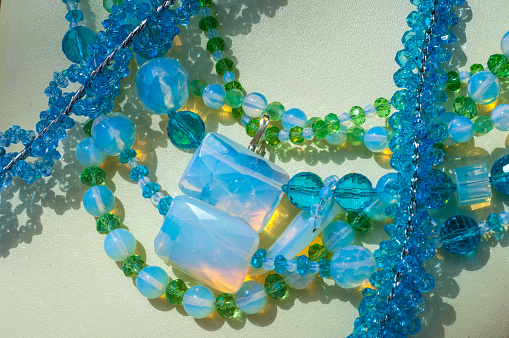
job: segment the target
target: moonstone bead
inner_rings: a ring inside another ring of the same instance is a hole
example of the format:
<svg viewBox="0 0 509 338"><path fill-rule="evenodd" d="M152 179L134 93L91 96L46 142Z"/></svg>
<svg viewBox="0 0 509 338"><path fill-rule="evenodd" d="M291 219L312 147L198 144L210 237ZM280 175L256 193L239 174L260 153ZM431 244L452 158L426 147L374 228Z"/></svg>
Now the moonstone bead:
<svg viewBox="0 0 509 338"><path fill-rule="evenodd" d="M316 275L312 273L307 273L306 275L302 276L300 275L296 272L286 272L283 274L283 278L285 282L290 288L297 289L304 289L311 285L312 284L314 280Z"/></svg>
<svg viewBox="0 0 509 338"><path fill-rule="evenodd" d="M502 53L509 57L509 31L505 33L501 40L501 49Z"/></svg>
<svg viewBox="0 0 509 338"><path fill-rule="evenodd" d="M389 173L384 175L379 179L377 183L376 188L377 195L380 200L386 204L392 204L397 202L399 197L397 190L397 185L398 173Z"/></svg>
<svg viewBox="0 0 509 338"><path fill-rule="evenodd" d="M376 261L371 251L363 247L359 246L350 245L336 252L331 259L331 275L338 286L345 288L354 288L362 286L363 283L369 279L370 275L376 271Z"/></svg>
<svg viewBox="0 0 509 338"><path fill-rule="evenodd" d="M167 114L173 111L177 111L185 105L189 96L189 78L188 73L184 67L177 61L173 59L165 57L158 57L144 63L137 72L135 81L136 85L136 92L143 106L149 111L156 114Z"/></svg>
<svg viewBox="0 0 509 338"><path fill-rule="evenodd" d="M264 287L262 284L256 281L251 280L243 283L243 284L239 290L235 295L235 302L237 306L243 313L250 314L254 314L259 312L263 310L266 305L268 300L268 296Z"/></svg>
<svg viewBox="0 0 509 338"><path fill-rule="evenodd" d="M92 138L88 137L79 142L75 150L75 155L78 163L84 167L98 167L102 165L107 158L107 155L99 150L95 145Z"/></svg>
<svg viewBox="0 0 509 338"><path fill-rule="evenodd" d="M194 318L200 319L208 317L209 315L213 313L215 306L215 297L212 291L204 286L198 285L188 289L184 294L183 303L183 307L187 314Z"/></svg>
<svg viewBox="0 0 509 338"><path fill-rule="evenodd" d="M115 198L111 190L104 186L100 185L96 185L88 189L85 193L83 199L83 204L87 212L93 216L98 217L110 212L114 208L115 204Z"/></svg>
<svg viewBox="0 0 509 338"><path fill-rule="evenodd" d="M166 288L169 283L169 279L167 273L161 268L157 266L147 266L140 271L137 276L136 281L136 285L139 292L146 298L153 299L161 297L165 292Z"/></svg>
<svg viewBox="0 0 509 338"><path fill-rule="evenodd" d="M104 243L104 249L107 255L112 259L116 261L124 261L128 257L134 254L136 250L137 245L135 237L132 233L125 229L115 229L108 233L105 238Z"/></svg>
<svg viewBox="0 0 509 338"><path fill-rule="evenodd" d="M364 135L364 144L370 151L375 152L380 152L386 149L388 145L389 141L389 135L388 130L384 128L379 126L375 126L367 130Z"/></svg>
<svg viewBox="0 0 509 338"><path fill-rule="evenodd" d="M504 131L509 131L509 104L502 104L494 108L491 114L491 118L493 122L496 129Z"/></svg>
<svg viewBox="0 0 509 338"><path fill-rule="evenodd" d="M300 126L298 127L304 128L307 120L306 114L301 110L297 108L291 108L285 112L281 120L284 128L289 130L290 129L295 126Z"/></svg>
<svg viewBox="0 0 509 338"><path fill-rule="evenodd" d="M216 84L211 84L206 87L202 93L202 97L204 104L208 107L212 109L218 109L222 107L225 103L226 91L224 87L220 85Z"/></svg>
<svg viewBox="0 0 509 338"><path fill-rule="evenodd" d="M113 156L117 155L124 150L131 147L134 143L136 135L134 123L125 115L118 113L108 113L110 114L103 115L94 120L91 132L92 138L95 145L98 149L109 156Z"/></svg>
<svg viewBox="0 0 509 338"><path fill-rule="evenodd" d="M242 107L246 115L250 116L252 118L256 118L262 116L265 111L267 107L268 103L266 99L262 94L256 92L252 92L245 96L242 105Z"/></svg>
<svg viewBox="0 0 509 338"><path fill-rule="evenodd" d="M347 137L348 127L342 124L341 124L339 130L335 133L329 133L325 139L329 144L334 145L339 145L343 144L346 140Z"/></svg>
<svg viewBox="0 0 509 338"><path fill-rule="evenodd" d="M345 247L354 244L355 238L355 233L351 226L347 223L343 221L333 221L325 228L321 235L322 241L323 246L332 254Z"/></svg>
<svg viewBox="0 0 509 338"><path fill-rule="evenodd" d="M464 116L458 116L451 121L448 126L448 133L452 140L458 143L462 143L466 142L471 139L474 133L474 125L472 121L468 118Z"/></svg>
<svg viewBox="0 0 509 338"><path fill-rule="evenodd" d="M189 274L195 278L222 292L231 293L237 292L243 283L250 265L250 261L258 246L259 241L258 234L244 222L235 217L204 202L188 196L182 195L174 198L160 231L154 240L155 253L167 263Z"/></svg>
<svg viewBox="0 0 509 338"><path fill-rule="evenodd" d="M482 71L476 73L470 77L466 87L469 97L473 100L478 104L485 105L493 102L497 99L500 94L501 90L500 82L496 75L488 71Z"/></svg>
<svg viewBox="0 0 509 338"><path fill-rule="evenodd" d="M380 198L374 197L371 202L368 206L364 208L364 212L370 219L379 221L387 219L388 217L385 211L386 207L388 206L379 199Z"/></svg>
<svg viewBox="0 0 509 338"><path fill-rule="evenodd" d="M474 250L481 240L480 233L480 228L475 220L465 215L457 215L446 220L442 225L440 229L440 233L443 247L449 252L455 254L466 254Z"/></svg>
<svg viewBox="0 0 509 338"><path fill-rule="evenodd" d="M492 194L491 190L490 181L487 169L484 163L474 165L454 168L454 175L457 188L456 194L458 206L470 205L489 202Z"/></svg>

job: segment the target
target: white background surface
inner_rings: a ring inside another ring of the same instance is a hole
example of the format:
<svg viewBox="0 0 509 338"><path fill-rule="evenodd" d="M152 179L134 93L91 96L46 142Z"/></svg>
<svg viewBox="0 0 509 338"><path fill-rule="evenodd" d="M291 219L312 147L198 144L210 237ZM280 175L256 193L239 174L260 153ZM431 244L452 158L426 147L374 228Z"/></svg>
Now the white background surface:
<svg viewBox="0 0 509 338"><path fill-rule="evenodd" d="M96 233L94 220L80 205L85 188L77 179L81 170L70 151L84 135L78 125L63 144L65 154L52 179L29 186L17 180L11 188L2 190L0 209L0 324L2 336L209 336L346 336L351 332L360 299L360 291L340 289L330 281L317 280L308 290L292 291L284 302L271 301L263 313L238 319L223 320L217 314L204 320L195 320L185 314L182 308L168 305L165 300L148 301L139 294L130 278L124 277L118 265L105 256L102 247L103 236ZM242 0L220 2L218 19L223 24L218 30L225 39L240 72L240 80L247 91L260 91L271 101L281 101L287 108L300 107L310 116L325 116L328 112L342 113L354 105L364 106L380 96L390 98L395 89L391 76L397 69L393 56L401 47L400 38L407 29L405 18L414 7L407 1L333 1ZM43 92L55 71L68 67L69 62L61 53L61 40L67 29L65 4L58 0L2 0L0 14L0 130L16 123L27 129L35 129L38 113L48 106ZM452 257L441 250L429 268L436 276L437 288L428 295L422 337L509 337L509 321L506 314L509 249L507 239L486 241L469 257ZM137 148L142 150L144 162L165 191L174 196L179 194L177 183L192 154L174 149L165 136L167 118L149 115L140 108L131 87L125 89L117 107L133 118L138 128ZM471 0L461 10L460 26L454 29L460 40L454 47L452 69L466 70L474 62L486 64L489 54L499 53L499 40L508 28L506 22L509 0L490 1ZM326 147L311 144L302 150L269 152L266 156L280 165L291 175L301 171L312 171L322 176L362 172L374 182L388 170L388 158L348 146ZM153 253L152 242L163 220L128 177L128 170L113 159L105 167L108 177L106 185L113 189L118 200L117 212L142 245L149 264L163 265ZM197 28L198 20L194 18L189 29L185 28L170 55L178 58L194 77L221 83L211 69L213 64L202 44L206 41ZM506 135L500 131L447 150L446 173L458 166L485 161L489 167L499 157L506 154ZM249 139L239 125L225 113L207 110L201 103L192 101L187 107L204 115L207 130L223 133L247 145ZM86 17L85 25L97 31L106 15L99 0L82 0L80 6ZM491 211L502 212L509 198L495 194L491 206L472 213L479 221ZM382 224L375 224L375 229L357 239L373 250L383 237ZM280 210L283 227L297 211L284 202ZM454 203L444 208L437 217L442 220L456 212ZM262 235L262 243L268 244L276 231ZM189 277L165 267L170 274L190 281ZM376 117L369 124L379 124L383 121Z"/></svg>

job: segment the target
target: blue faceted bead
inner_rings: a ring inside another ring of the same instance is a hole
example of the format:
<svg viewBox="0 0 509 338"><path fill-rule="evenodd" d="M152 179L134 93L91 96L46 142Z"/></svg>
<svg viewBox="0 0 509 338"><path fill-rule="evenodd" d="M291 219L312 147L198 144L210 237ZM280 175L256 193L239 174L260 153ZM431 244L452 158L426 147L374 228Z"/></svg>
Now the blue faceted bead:
<svg viewBox="0 0 509 338"><path fill-rule="evenodd" d="M491 119L496 129L504 131L509 131L509 104L502 104L494 108L491 114Z"/></svg>
<svg viewBox="0 0 509 338"><path fill-rule="evenodd" d="M332 254L345 247L354 244L355 238L355 233L351 226L347 223L343 221L333 221L324 229L321 235L323 245L327 250L329 252Z"/></svg>
<svg viewBox="0 0 509 338"><path fill-rule="evenodd" d="M237 306L243 313L250 314L254 314L259 312L263 310L266 305L268 300L268 296L266 292L265 287L260 283L254 280L250 280L243 283L243 284L239 290L235 295L235 302Z"/></svg>
<svg viewBox="0 0 509 338"><path fill-rule="evenodd" d="M261 268L267 256L267 251L264 249L258 249L255 253L251 259L250 264L253 268Z"/></svg>
<svg viewBox="0 0 509 338"><path fill-rule="evenodd" d="M157 266L147 266L140 271L137 276L136 281L136 285L139 292L145 297L149 299L153 299L161 297L165 292L166 288L169 283L169 278L166 272L161 268Z"/></svg>
<svg viewBox="0 0 509 338"><path fill-rule="evenodd" d="M490 171L491 180L491 184L495 187L496 190L504 194L509 194L509 155L506 155L496 160L492 167Z"/></svg>
<svg viewBox="0 0 509 338"><path fill-rule="evenodd" d="M143 186L142 191L142 196L145 198L150 198L151 196L159 191L159 184L156 182L151 182Z"/></svg>
<svg viewBox="0 0 509 338"><path fill-rule="evenodd" d="M138 166L137 166L132 169L131 170L129 174L130 178L134 181L138 181L141 178L147 176L149 172L148 171L147 167L140 165Z"/></svg>
<svg viewBox="0 0 509 338"><path fill-rule="evenodd" d="M279 274L282 274L286 272L286 268L287 260L283 255L277 255L274 260L274 271Z"/></svg>
<svg viewBox="0 0 509 338"><path fill-rule="evenodd" d="M344 209L348 211L358 211L364 209L370 202L373 194L372 185L369 179L363 175L355 173L351 173L346 175L339 180L334 191L337 203Z"/></svg>
<svg viewBox="0 0 509 338"><path fill-rule="evenodd" d="M364 144L370 151L375 152L380 152L386 149L389 143L389 135L388 130L384 128L379 126L375 126L367 130L364 135Z"/></svg>
<svg viewBox="0 0 509 338"><path fill-rule="evenodd" d="M426 192L425 196L426 196L425 200L423 201L427 209L437 209L443 207L449 200L452 196L455 189L454 185L451 178L445 173L435 169L432 169L424 182L422 182L419 190L422 192Z"/></svg>
<svg viewBox="0 0 509 338"><path fill-rule="evenodd" d="M123 164L124 164L128 163L131 159L136 158L137 154L137 153L134 149L130 148L128 148L124 150L119 154L119 161Z"/></svg>
<svg viewBox="0 0 509 338"><path fill-rule="evenodd" d="M172 115L171 114L167 127L167 133L169 138L173 145L174 145L180 149L195 149L200 145L205 135L205 126L203 121L199 115L189 111L180 111Z"/></svg>
<svg viewBox="0 0 509 338"><path fill-rule="evenodd" d="M206 87L202 93L202 97L204 104L208 107L212 109L218 109L222 107L225 103L226 91L224 87L220 85L216 84L211 84Z"/></svg>
<svg viewBox="0 0 509 338"><path fill-rule="evenodd" d="M136 250L137 245L135 237L132 233L125 229L120 228L110 231L106 236L104 242L104 249L107 255L112 259L116 261L124 261L128 257L134 254Z"/></svg>
<svg viewBox="0 0 509 338"><path fill-rule="evenodd" d="M173 200L174 199L170 196L166 196L162 198L161 198L157 206L159 213L164 216L168 213L170 206Z"/></svg>
<svg viewBox="0 0 509 338"><path fill-rule="evenodd" d="M461 143L466 142L471 139L474 133L474 124L470 119L465 116L458 116L451 120L448 126L448 133L451 138L454 142Z"/></svg>
<svg viewBox="0 0 509 338"><path fill-rule="evenodd" d="M97 185L93 186L86 191L83 198L83 204L87 212L93 216L99 217L110 212L114 208L115 204L115 198L111 190L103 185Z"/></svg>
<svg viewBox="0 0 509 338"><path fill-rule="evenodd" d="M136 135L134 123L125 115L118 113L111 113L109 114L103 115L95 119L91 131L92 138L96 147L104 153L110 156L114 156L119 154L124 150L131 147L134 143Z"/></svg>
<svg viewBox="0 0 509 338"><path fill-rule="evenodd" d="M303 276L307 274L309 269L310 264L310 260L307 256L303 255L297 257L297 268L296 272L301 276Z"/></svg>
<svg viewBox="0 0 509 338"><path fill-rule="evenodd" d="M90 51L88 48L89 45L96 42L96 35L93 31L86 27L82 26L77 26L68 30L64 37L62 41L62 51L71 62L75 63L79 63L86 60L91 57Z"/></svg>
<svg viewBox="0 0 509 338"><path fill-rule="evenodd" d="M79 142L75 150L75 155L78 163L84 167L98 167L102 165L105 161L107 159L107 155L99 150L95 145L91 137L88 137Z"/></svg>
<svg viewBox="0 0 509 338"><path fill-rule="evenodd" d="M285 187L282 189L286 192L289 199L293 205L300 209L310 209L312 205L320 203L319 192L324 185L323 182L319 176L310 172L300 172L292 177Z"/></svg>
<svg viewBox="0 0 509 338"><path fill-rule="evenodd" d="M298 127L304 128L307 120L306 114L301 110L297 108L293 108L286 110L281 120L284 128L289 130L290 129L295 126L300 126Z"/></svg>
<svg viewBox="0 0 509 338"><path fill-rule="evenodd" d="M331 274L330 266L330 262L328 259L324 258L323 258L319 261L319 265L320 275L322 278L329 278Z"/></svg>
<svg viewBox="0 0 509 338"><path fill-rule="evenodd" d="M487 218L488 225L492 231L497 232L499 232L503 230L503 227L499 219L499 216L495 213L490 213Z"/></svg>
<svg viewBox="0 0 509 338"><path fill-rule="evenodd" d="M331 259L331 273L332 277L338 286L345 288L354 288L362 286L364 282L368 280L372 273L376 272L376 261L371 251L361 246L350 245L336 252Z"/></svg>
<svg viewBox="0 0 509 338"><path fill-rule="evenodd" d="M466 254L474 250L480 242L481 238L480 233L480 228L475 220L465 215L457 215L446 220L442 225L440 229L440 233L444 249L453 254Z"/></svg>
<svg viewBox="0 0 509 338"><path fill-rule="evenodd" d="M212 291L208 288L200 285L195 286L190 288L185 292L183 300L183 307L187 314L194 318L200 319L205 318L212 314L215 308L215 297Z"/></svg>
<svg viewBox="0 0 509 338"><path fill-rule="evenodd" d="M488 71L482 71L476 73L470 77L466 87L467 91L469 97L478 104L485 105L493 102L497 99L500 94L501 90L500 82L496 75Z"/></svg>

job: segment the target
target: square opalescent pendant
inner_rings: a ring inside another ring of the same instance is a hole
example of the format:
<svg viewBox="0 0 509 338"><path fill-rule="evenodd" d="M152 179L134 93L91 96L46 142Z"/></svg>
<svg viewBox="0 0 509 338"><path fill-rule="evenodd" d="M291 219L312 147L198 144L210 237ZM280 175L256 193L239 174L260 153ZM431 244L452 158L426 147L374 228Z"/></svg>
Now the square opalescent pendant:
<svg viewBox="0 0 509 338"><path fill-rule="evenodd" d="M180 190L185 194L199 199L231 214L247 222L254 230L259 232L264 229L283 196L282 187L290 179L287 173L273 163L250 151L245 147L224 136L211 132L205 137L200 146L195 152L179 183Z"/></svg>
<svg viewBox="0 0 509 338"><path fill-rule="evenodd" d="M239 290L244 281L247 274L252 256L258 248L259 240L258 234L244 222L233 216L206 203L188 196L182 195L176 197L172 203L159 233L156 237L154 243L155 253L167 263L179 269L219 291L234 294Z"/></svg>
<svg viewBox="0 0 509 338"><path fill-rule="evenodd" d="M478 164L469 166L461 167L454 169L454 176L457 187L456 195L458 206L470 205L489 202L492 194L488 173L485 163Z"/></svg>

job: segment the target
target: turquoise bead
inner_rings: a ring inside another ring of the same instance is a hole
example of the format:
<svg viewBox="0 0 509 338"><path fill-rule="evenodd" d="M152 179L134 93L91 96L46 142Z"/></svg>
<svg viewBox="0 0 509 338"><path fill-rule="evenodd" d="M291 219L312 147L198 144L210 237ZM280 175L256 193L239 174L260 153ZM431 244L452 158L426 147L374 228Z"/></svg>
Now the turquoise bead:
<svg viewBox="0 0 509 338"><path fill-rule="evenodd" d="M480 164L455 168L454 171L454 175L457 188L456 192L457 202L459 206L469 205L489 202L492 194L488 172L485 163Z"/></svg>
<svg viewBox="0 0 509 338"><path fill-rule="evenodd" d="M284 189L291 203L299 209L308 209L315 204L320 203L320 199L319 194L320 190L324 185L322 179L316 174L309 172L300 172L292 177Z"/></svg>
<svg viewBox="0 0 509 338"><path fill-rule="evenodd" d="M87 212L93 216L98 217L110 212L114 208L115 204L115 198L111 190L104 186L100 185L96 185L88 189L85 193L83 199L83 204Z"/></svg>
<svg viewBox="0 0 509 338"><path fill-rule="evenodd" d="M481 238L480 233L480 228L475 220L465 215L457 215L446 220L442 225L440 229L440 233L442 241L442 246L449 252L453 254L466 254L474 250L480 242Z"/></svg>
<svg viewBox="0 0 509 338"><path fill-rule="evenodd" d="M235 302L238 308L243 312L247 314L255 314L263 310L266 305L268 300L268 296L266 291L263 285L256 281L251 280L243 283L243 284L239 290L235 295Z"/></svg>
<svg viewBox="0 0 509 338"><path fill-rule="evenodd" d="M509 104L502 104L494 108L491 114L491 118L493 122L496 129L504 131L509 131Z"/></svg>
<svg viewBox="0 0 509 338"><path fill-rule="evenodd" d="M399 198L398 187L398 173L388 173L381 177L378 181L376 186L376 190L377 196L383 203L388 204L392 204L397 203Z"/></svg>
<svg viewBox="0 0 509 338"><path fill-rule="evenodd" d="M380 152L386 149L388 145L389 141L389 135L388 130L384 128L379 126L375 126L367 130L364 135L364 144L370 151L375 152Z"/></svg>
<svg viewBox="0 0 509 338"><path fill-rule="evenodd" d="M368 206L364 208L364 212L370 219L379 221L387 219L388 217L385 211L387 207L387 205L381 201L378 197L374 198L373 198L371 202Z"/></svg>
<svg viewBox="0 0 509 338"><path fill-rule="evenodd" d="M205 136L205 126L203 121L199 115L189 111L180 111L175 114L171 115L167 127L167 134L172 144L181 149L189 150L197 148L201 143Z"/></svg>
<svg viewBox="0 0 509 338"><path fill-rule="evenodd" d="M297 108L291 108L293 109L286 110L281 120L284 128L289 130L290 129L295 126L298 126L302 128L305 128L305 123L306 125L307 119L306 114L301 110Z"/></svg>
<svg viewBox="0 0 509 338"><path fill-rule="evenodd" d="M454 142L461 143L466 142L471 139L474 133L474 126L472 121L468 118L464 116L457 116L449 123L448 128L448 133L451 138Z"/></svg>
<svg viewBox="0 0 509 338"><path fill-rule="evenodd" d="M104 249L107 255L112 259L116 261L124 261L128 257L134 254L136 250L137 245L135 237L132 233L125 229L115 229L108 233L105 238L104 243Z"/></svg>
<svg viewBox="0 0 509 338"><path fill-rule="evenodd" d="M216 84L211 84L206 87L202 93L202 97L204 104L208 107L212 109L218 109L222 107L225 103L226 91L224 87L220 85Z"/></svg>
<svg viewBox="0 0 509 338"><path fill-rule="evenodd" d="M376 261L371 251L363 247L359 246L350 245L336 252L331 259L331 275L338 286L345 288L356 288L362 286L376 270Z"/></svg>
<svg viewBox="0 0 509 338"><path fill-rule="evenodd" d="M88 59L91 55L90 51L88 48L89 45L96 42L96 34L90 29L86 27L82 26L77 26L68 30L64 36L62 42L62 50L65 55L71 62L75 63L79 63Z"/></svg>
<svg viewBox="0 0 509 338"><path fill-rule="evenodd" d="M177 61L173 59L165 57L159 57L148 61L138 69L135 80L136 86L136 92L143 106L149 111L156 114L167 114L173 111L177 111L185 105L189 97L189 76L185 68Z"/></svg>
<svg viewBox="0 0 509 338"><path fill-rule="evenodd" d="M161 297L165 292L166 288L169 283L169 278L166 272L162 268L155 266L147 266L140 271L136 279L136 285L139 292L145 297L149 299L153 299Z"/></svg>
<svg viewBox="0 0 509 338"><path fill-rule="evenodd" d="M449 124L455 117L459 116L455 113L453 112L445 112L440 114L436 122L443 125L447 128ZM457 143L450 138L452 137L448 134L445 140L442 141L442 144L447 146L454 145Z"/></svg>
<svg viewBox="0 0 509 338"><path fill-rule="evenodd" d="M335 133L329 133L325 139L329 144L334 145L339 145L343 144L346 140L347 136L348 127L342 124L341 124L339 130Z"/></svg>
<svg viewBox="0 0 509 338"><path fill-rule="evenodd" d="M254 92L245 96L242 105L242 107L246 115L250 116L252 118L257 118L263 115L266 109L268 104L266 99L263 95L259 93Z"/></svg>
<svg viewBox="0 0 509 338"><path fill-rule="evenodd" d="M485 105L494 102L499 96L501 91L501 87L500 82L496 75L488 71L482 71L476 73L470 77L466 87L469 97L478 104Z"/></svg>
<svg viewBox="0 0 509 338"><path fill-rule="evenodd" d="M509 154L496 160L492 167L490 171L491 181L492 185L494 186L496 190L504 194L509 194Z"/></svg>
<svg viewBox="0 0 509 338"><path fill-rule="evenodd" d="M333 191L337 202L342 208L348 211L359 211L365 208L370 203L372 196L372 185L369 179L363 175L355 173L351 173L344 176L337 182L336 187Z"/></svg>
<svg viewBox="0 0 509 338"><path fill-rule="evenodd" d="M185 293L183 299L183 307L187 314L194 318L199 319L205 318L212 314L215 308L215 297L212 291L204 286L198 285L188 289Z"/></svg>
<svg viewBox="0 0 509 338"><path fill-rule="evenodd" d="M333 221L324 229L321 235L322 243L327 250L332 254L347 246L354 244L355 238L355 233L351 226L347 223L343 221Z"/></svg>
<svg viewBox="0 0 509 338"><path fill-rule="evenodd" d="M125 115L118 113L108 113L110 114L103 115L94 120L91 132L92 138L95 145L102 152L110 156L115 156L124 150L131 147L134 143L136 135L134 123Z"/></svg>
<svg viewBox="0 0 509 338"><path fill-rule="evenodd" d="M290 288L297 289L304 289L308 287L312 284L314 280L316 275L311 273L307 273L307 274L303 276L299 275L299 273L295 272L289 273L291 272L287 272L283 274L283 278L285 282Z"/></svg>
<svg viewBox="0 0 509 338"><path fill-rule="evenodd" d="M75 150L75 155L78 163L84 167L98 167L102 165L105 161L107 159L107 155L99 150L95 145L92 138L88 137L79 142Z"/></svg>
<svg viewBox="0 0 509 338"><path fill-rule="evenodd" d="M501 40L501 45L500 43L501 50L503 54L509 57L509 31L505 33Z"/></svg>

